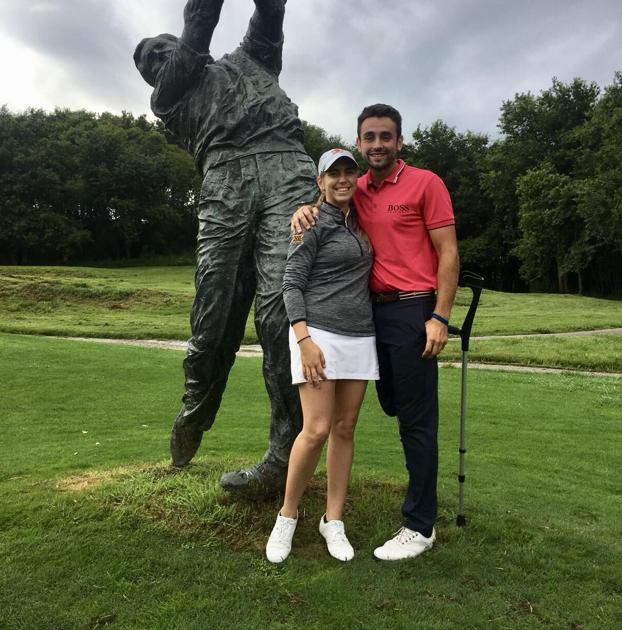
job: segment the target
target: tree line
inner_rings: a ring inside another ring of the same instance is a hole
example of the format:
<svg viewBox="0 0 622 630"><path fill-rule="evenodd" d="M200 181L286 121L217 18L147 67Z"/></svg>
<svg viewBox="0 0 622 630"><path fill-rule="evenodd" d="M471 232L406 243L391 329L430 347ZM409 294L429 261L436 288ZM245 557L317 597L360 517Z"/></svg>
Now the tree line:
<svg viewBox="0 0 622 630"><path fill-rule="evenodd" d="M151 123L143 116L102 114L58 109L51 114L37 109L14 115L4 107L0 111L0 261L7 264L60 263L139 257L145 254L161 254L187 249L193 241L196 230L195 204L200 181L188 153L176 144L159 123Z"/></svg>
<svg viewBox="0 0 622 630"><path fill-rule="evenodd" d="M459 133L439 120L429 128L417 130L405 152L408 162L434 170L447 184L454 204L463 265L479 270L494 288L509 290L535 290L586 293L601 295L619 294L622 289L622 86L622 73L617 72L613 82L601 92L597 85L578 78L566 84L554 79L551 87L539 95L519 94L502 104L499 126L502 136L493 143L483 134Z"/></svg>
<svg viewBox="0 0 622 630"><path fill-rule="evenodd" d="M622 71L601 91L597 85L578 78L566 84L554 79L551 87L537 95L519 94L502 104L499 121L500 138L492 140L485 134L457 131L440 120L413 133L401 151L406 162L435 172L444 179L453 200L462 265L485 275L488 287L510 291L531 290L587 293L597 295L620 294L622 282ZM0 263L9 264L80 262L172 253L193 248L196 229L196 204L201 181L190 156L159 123L125 113L119 116L58 109L52 113L32 109L18 114L0 108ZM319 127L303 121L306 150L316 162L323 151L334 146L349 146L338 136L330 136Z"/></svg>

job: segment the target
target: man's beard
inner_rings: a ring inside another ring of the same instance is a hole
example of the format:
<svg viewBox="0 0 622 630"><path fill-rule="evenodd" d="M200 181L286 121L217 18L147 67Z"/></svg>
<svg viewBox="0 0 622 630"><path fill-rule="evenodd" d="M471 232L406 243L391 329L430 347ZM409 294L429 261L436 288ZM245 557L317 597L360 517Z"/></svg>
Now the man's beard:
<svg viewBox="0 0 622 630"><path fill-rule="evenodd" d="M375 170L383 170L393 163L395 159L396 155L390 152L371 155L369 155L368 161L368 165L370 169ZM381 162L375 162L371 161L375 158L382 158Z"/></svg>

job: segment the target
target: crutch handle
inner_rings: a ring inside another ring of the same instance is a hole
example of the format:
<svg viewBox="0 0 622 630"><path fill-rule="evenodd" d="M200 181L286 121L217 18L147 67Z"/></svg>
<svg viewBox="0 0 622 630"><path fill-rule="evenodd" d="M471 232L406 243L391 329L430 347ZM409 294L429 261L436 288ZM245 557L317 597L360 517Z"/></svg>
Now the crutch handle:
<svg viewBox="0 0 622 630"><path fill-rule="evenodd" d="M469 287L472 291L472 299L467 314L461 327L459 328L451 325L448 327L449 333L460 336L461 340L461 348L463 352L468 351L471 331L475 315L478 305L480 297L484 284L484 278L478 274L465 270L460 274L459 287Z"/></svg>

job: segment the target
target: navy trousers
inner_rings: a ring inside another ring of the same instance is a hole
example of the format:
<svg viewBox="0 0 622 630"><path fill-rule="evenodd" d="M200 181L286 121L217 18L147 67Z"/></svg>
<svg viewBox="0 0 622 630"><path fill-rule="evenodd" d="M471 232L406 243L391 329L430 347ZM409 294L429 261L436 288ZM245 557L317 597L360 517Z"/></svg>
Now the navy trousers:
<svg viewBox="0 0 622 630"><path fill-rule="evenodd" d="M435 297L431 296L382 304L374 304L374 314L380 374L380 380L376 384L379 401L386 414L397 417L409 478L408 486L402 509L405 526L426 536L430 535L437 516L438 433L438 366L436 358L422 359L426 341L425 323L429 318L435 305Z"/></svg>

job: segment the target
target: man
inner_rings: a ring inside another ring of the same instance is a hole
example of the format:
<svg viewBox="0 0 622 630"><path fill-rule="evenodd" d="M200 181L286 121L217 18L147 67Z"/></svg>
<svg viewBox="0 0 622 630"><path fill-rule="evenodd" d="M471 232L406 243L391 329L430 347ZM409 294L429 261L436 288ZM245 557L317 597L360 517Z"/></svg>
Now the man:
<svg viewBox="0 0 622 630"><path fill-rule="evenodd" d="M154 89L150 103L154 112L193 154L198 169L204 176L198 208L199 220L195 301L191 313L192 334L184 362L185 390L182 409L175 420L171 437L172 461L177 467L188 464L199 447L203 434L214 422L230 370L243 335L247 317L254 297L256 329L264 352L263 373L272 408L269 447L262 461L248 470L224 474L220 485L229 490L276 490L283 485L291 446L301 427L300 403L290 375L287 320L280 291L289 239L290 209L315 197L315 164L304 152L302 131L296 107L277 83L281 67L283 38L282 29L286 0L254 0L255 10L243 41L234 52L215 62L208 51L224 0L188 0L184 10L184 30L180 38L167 34L141 41L133 57L142 76Z"/></svg>
<svg viewBox="0 0 622 630"><path fill-rule="evenodd" d="M437 429L438 419L437 356L447 343L449 318L457 286L459 263L453 212L449 195L442 181L432 172L408 166L397 157L403 143L400 114L392 106L377 104L365 108L358 119L357 146L370 169L359 180L354 200L360 224L370 239L374 250L374 261L369 282L373 302L380 373L377 391L382 408L389 416L397 416L409 477L408 487L402 509L403 525L394 537L373 552L379 560L395 560L417 556L432 547L436 537L434 526L437 514L436 488L438 461ZM314 220L311 206L298 209L292 220L292 226L296 231L310 227Z"/></svg>

